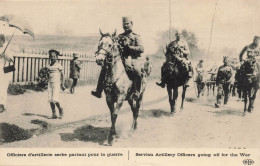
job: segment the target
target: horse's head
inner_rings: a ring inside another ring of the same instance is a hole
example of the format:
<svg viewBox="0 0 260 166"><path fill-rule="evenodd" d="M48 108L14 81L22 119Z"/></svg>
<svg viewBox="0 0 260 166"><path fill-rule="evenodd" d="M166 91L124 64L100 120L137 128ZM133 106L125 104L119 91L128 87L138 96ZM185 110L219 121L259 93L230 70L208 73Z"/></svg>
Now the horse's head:
<svg viewBox="0 0 260 166"><path fill-rule="evenodd" d="M98 50L96 52L96 60L97 64L103 66L105 62L105 60L112 61L110 60L114 58L113 55L114 57L113 51L117 49L116 34L116 29L115 32L113 34L107 33L103 34L101 30L100 31L101 37L99 41L98 48Z"/></svg>

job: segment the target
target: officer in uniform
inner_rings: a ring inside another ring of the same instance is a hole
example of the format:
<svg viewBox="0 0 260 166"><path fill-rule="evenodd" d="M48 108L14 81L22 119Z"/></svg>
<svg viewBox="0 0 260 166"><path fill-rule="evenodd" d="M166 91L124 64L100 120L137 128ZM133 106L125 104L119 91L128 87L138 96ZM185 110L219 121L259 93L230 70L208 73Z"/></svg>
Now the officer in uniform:
<svg viewBox="0 0 260 166"><path fill-rule="evenodd" d="M80 77L80 69L81 71L80 61L78 59L78 54L74 53L73 54L73 58L70 63L70 77L73 81L70 91L72 93L74 93L75 89L75 87L77 84L78 80Z"/></svg>
<svg viewBox="0 0 260 166"><path fill-rule="evenodd" d="M253 41L254 42L249 45L244 47L239 56L240 63L242 64L244 54L246 53L247 58L246 56L245 62L246 61L253 61L251 62L256 63L256 67L257 67L254 73L252 73L256 75L254 76L257 76L258 80L258 84L259 84L260 72L259 57L260 59L260 51L259 42L260 38L259 36L255 36ZM258 72L258 76L257 74Z"/></svg>
<svg viewBox="0 0 260 166"><path fill-rule="evenodd" d="M216 82L217 87L218 85L218 89L217 98L216 96L217 102L215 103L215 107L218 109L221 103L222 95L224 95L224 104L227 104L229 96L229 86L231 82L231 78L233 73L232 67L228 65L228 57L224 56L226 57L223 57L223 61L224 65L220 66L217 73Z"/></svg>
<svg viewBox="0 0 260 166"><path fill-rule="evenodd" d="M157 85L162 87L163 89L165 86L165 81L166 81L163 76L164 76L164 69L167 65L167 63L172 61L173 57L177 58L180 61L185 65L189 72L189 79L186 84L186 87L190 86L188 82L192 76L192 70L191 63L188 58L189 54L190 56L190 51L188 45L185 41L181 39L181 34L177 31L176 30L175 37L176 35L176 40L169 43L168 47L167 48L174 54L170 55L166 55L166 61L163 65L161 69L161 82L156 82Z"/></svg>
<svg viewBox="0 0 260 166"><path fill-rule="evenodd" d="M139 35L138 35L132 31L133 23L132 19L129 17L123 17L122 20L123 24L123 28L125 32L119 35L118 38L118 43L120 44L121 50L122 59L125 67L128 72L132 73L132 77L130 77L134 82L136 92L135 95L138 96L140 92L141 88L142 76L141 68L142 69L144 65L141 61L140 59L141 55L144 51L143 45ZM96 91L92 91L92 95L97 96L95 97L101 98L101 96L103 89L103 84L106 72L104 67L103 67L100 74L98 84Z"/></svg>

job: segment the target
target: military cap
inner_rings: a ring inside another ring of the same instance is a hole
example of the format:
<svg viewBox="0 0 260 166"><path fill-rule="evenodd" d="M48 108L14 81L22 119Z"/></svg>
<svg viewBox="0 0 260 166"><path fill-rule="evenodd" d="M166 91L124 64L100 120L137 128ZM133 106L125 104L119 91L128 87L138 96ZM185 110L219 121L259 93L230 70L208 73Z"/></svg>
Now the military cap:
<svg viewBox="0 0 260 166"><path fill-rule="evenodd" d="M175 36L180 36L181 34L178 30L175 32Z"/></svg>
<svg viewBox="0 0 260 166"><path fill-rule="evenodd" d="M223 61L227 61L229 57L228 56L224 56L223 59Z"/></svg>
<svg viewBox="0 0 260 166"><path fill-rule="evenodd" d="M55 54L59 56L60 55L59 51L53 49L49 50L48 54L49 53L50 56L52 52L53 52L57 53Z"/></svg>
<svg viewBox="0 0 260 166"><path fill-rule="evenodd" d="M122 17L122 22L132 22L132 18L129 16L125 17Z"/></svg>
<svg viewBox="0 0 260 166"><path fill-rule="evenodd" d="M256 36L255 35L254 40L259 40L260 38L260 36Z"/></svg>
<svg viewBox="0 0 260 166"><path fill-rule="evenodd" d="M77 53L73 53L73 58L78 58L78 54Z"/></svg>
<svg viewBox="0 0 260 166"><path fill-rule="evenodd" d="M1 41L5 42L5 38L4 34L0 34L0 41Z"/></svg>

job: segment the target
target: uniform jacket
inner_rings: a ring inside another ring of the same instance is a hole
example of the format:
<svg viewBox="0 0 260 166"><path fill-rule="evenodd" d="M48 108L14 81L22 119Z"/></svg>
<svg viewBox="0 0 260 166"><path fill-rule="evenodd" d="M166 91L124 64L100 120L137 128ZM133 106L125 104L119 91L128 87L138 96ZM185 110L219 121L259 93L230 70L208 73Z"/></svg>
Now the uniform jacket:
<svg viewBox="0 0 260 166"><path fill-rule="evenodd" d="M253 58L257 56L260 56L260 47L256 47L252 44L249 45L244 47L242 51L241 52L239 58L241 62L243 58L243 56L246 52L247 58Z"/></svg>
<svg viewBox="0 0 260 166"><path fill-rule="evenodd" d="M231 66L225 65L227 66L223 65L219 67L217 74L216 80L216 84L224 84L229 83L231 82L231 78L233 73L233 70Z"/></svg>
<svg viewBox="0 0 260 166"><path fill-rule="evenodd" d="M80 65L80 61L77 59L73 59L70 63L70 78L80 78L80 72L81 68Z"/></svg>
<svg viewBox="0 0 260 166"><path fill-rule="evenodd" d="M144 52L144 50L140 36L133 32L127 33L125 32L123 33L118 36L120 41L120 39L128 38L127 39L129 40L128 47L126 47L123 49L122 56L126 58L131 55L132 59L136 59L142 55L140 54Z"/></svg>
<svg viewBox="0 0 260 166"><path fill-rule="evenodd" d="M189 54L190 56L190 51L187 43L183 40L178 40L180 41L175 40L175 41L170 42L168 46L168 47L173 53L174 54L181 56L179 57L184 57L188 59ZM181 52L179 51L182 50Z"/></svg>

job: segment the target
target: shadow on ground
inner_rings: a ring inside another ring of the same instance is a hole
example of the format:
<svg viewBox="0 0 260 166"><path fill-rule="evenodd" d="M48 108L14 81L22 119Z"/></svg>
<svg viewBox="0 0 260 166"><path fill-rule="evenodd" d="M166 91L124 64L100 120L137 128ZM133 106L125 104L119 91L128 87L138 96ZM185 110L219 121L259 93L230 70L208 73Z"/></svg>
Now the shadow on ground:
<svg viewBox="0 0 260 166"><path fill-rule="evenodd" d="M236 109L232 108L233 109L227 109L212 111L208 111L208 112L216 114L214 115L216 116L224 116L229 115L242 116L242 113L240 109Z"/></svg>
<svg viewBox="0 0 260 166"><path fill-rule="evenodd" d="M145 110L140 113L139 117L142 118L152 118L150 117L154 118L167 117L171 116L170 115L170 112L168 111L163 110L159 109L153 109L149 110Z"/></svg>
<svg viewBox="0 0 260 166"><path fill-rule="evenodd" d="M31 113L25 113L21 115L26 116L37 116L45 118L47 118L48 120L49 116L45 115L37 114Z"/></svg>
<svg viewBox="0 0 260 166"><path fill-rule="evenodd" d="M110 132L110 128L108 127L95 127L91 125L87 125L82 127L81 127L73 131L75 132L71 133L60 133L61 139L61 140L66 142L71 141L76 141L78 140L86 142L92 142L97 143L101 145L103 145L105 141L106 141L108 136Z"/></svg>
<svg viewBox="0 0 260 166"><path fill-rule="evenodd" d="M0 144L13 142L15 141L26 140L32 137L32 133L34 132L30 130L26 130L19 127L13 124L5 123L0 123Z"/></svg>

